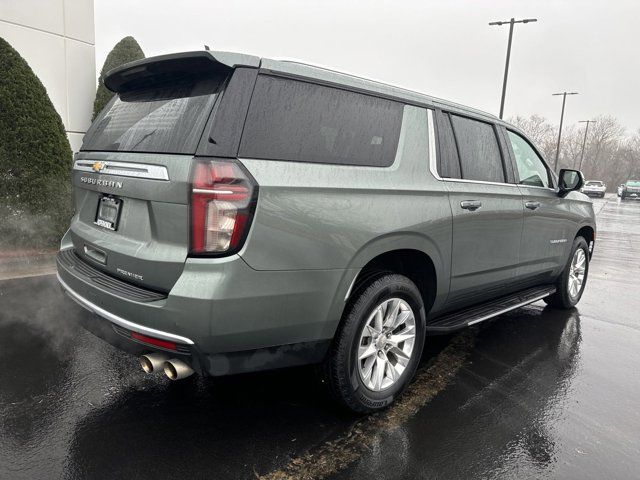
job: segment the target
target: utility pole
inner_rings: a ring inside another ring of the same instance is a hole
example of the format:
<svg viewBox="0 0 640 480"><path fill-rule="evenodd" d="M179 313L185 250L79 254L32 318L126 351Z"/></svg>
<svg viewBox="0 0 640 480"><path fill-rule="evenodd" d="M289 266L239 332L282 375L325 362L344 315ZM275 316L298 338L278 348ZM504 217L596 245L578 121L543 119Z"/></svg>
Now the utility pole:
<svg viewBox="0 0 640 480"><path fill-rule="evenodd" d="M579 92L568 92L564 91L566 92L552 94L553 96L557 96L562 95L563 97L563 101L562 106L560 123L558 136L557 147L554 166L554 170L557 170L559 155L560 150L561 136L563 124L563 120L565 108L566 98L567 95L577 95Z"/></svg>
<svg viewBox="0 0 640 480"><path fill-rule="evenodd" d="M503 83L499 118L502 119L503 117L504 108L509 67L514 24L519 23L525 24L531 22L537 22L538 19L532 18L517 20L511 17L510 21L496 21L488 23L491 26L497 25L499 26L509 24L509 33L507 50L505 67Z"/></svg>
<svg viewBox="0 0 640 480"><path fill-rule="evenodd" d="M580 161L578 170L581 170L586 142L587 138L587 134L590 122L591 123L596 123L596 121L592 120L588 120L584 121L580 121L577 123L586 123L584 138L582 146L581 153Z"/></svg>

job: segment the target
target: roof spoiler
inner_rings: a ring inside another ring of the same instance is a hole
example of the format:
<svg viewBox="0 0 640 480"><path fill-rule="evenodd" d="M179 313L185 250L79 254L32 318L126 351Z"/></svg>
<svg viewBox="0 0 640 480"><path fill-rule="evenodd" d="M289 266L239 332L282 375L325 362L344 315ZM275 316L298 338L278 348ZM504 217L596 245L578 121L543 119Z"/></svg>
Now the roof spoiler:
<svg viewBox="0 0 640 480"><path fill-rule="evenodd" d="M241 66L253 68L260 68L260 58L255 56L226 52L202 51L193 51L152 57L131 62L115 68L107 72L104 81L105 86L110 90L118 93L139 88L146 85L151 77L163 78L172 77L176 75L184 75L214 73L232 69Z"/></svg>

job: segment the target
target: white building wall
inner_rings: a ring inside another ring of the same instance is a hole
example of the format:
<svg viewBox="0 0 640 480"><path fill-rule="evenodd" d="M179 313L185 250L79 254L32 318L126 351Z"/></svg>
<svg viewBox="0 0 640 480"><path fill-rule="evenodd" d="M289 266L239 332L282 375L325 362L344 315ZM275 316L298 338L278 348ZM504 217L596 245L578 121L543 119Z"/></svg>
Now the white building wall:
<svg viewBox="0 0 640 480"><path fill-rule="evenodd" d="M0 36L10 43L25 59L44 85L54 106L60 115L67 131L71 146L74 152L79 149L84 134L90 125L96 88L94 8L94 0L0 0Z"/></svg>

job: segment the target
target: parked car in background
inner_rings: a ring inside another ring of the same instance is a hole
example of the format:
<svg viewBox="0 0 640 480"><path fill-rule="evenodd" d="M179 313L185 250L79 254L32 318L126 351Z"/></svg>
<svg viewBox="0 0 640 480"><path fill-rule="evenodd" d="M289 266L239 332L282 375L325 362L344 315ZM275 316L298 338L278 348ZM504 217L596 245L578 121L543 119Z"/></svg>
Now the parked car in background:
<svg viewBox="0 0 640 480"><path fill-rule="evenodd" d="M620 196L622 200L628 199L626 198L636 199L640 198L640 180L628 180L623 186Z"/></svg>
<svg viewBox="0 0 640 480"><path fill-rule="evenodd" d="M585 180L577 170L561 170L557 178L532 142L518 129L490 114L404 89L310 65L222 52L205 51L167 55L133 62L110 71L103 82L117 94L94 121L75 160L73 171L75 213L56 260L60 284L70 297L90 312L82 319L87 328L110 343L139 356L145 372L163 371L173 381L195 373L217 376L317 362L334 397L356 412L371 412L388 406L412 380L428 335L453 332L541 299L558 308L571 309L582 298L596 235L593 203L578 192Z"/></svg>
<svg viewBox="0 0 640 480"><path fill-rule="evenodd" d="M586 181L581 191L588 196L592 197L597 197L604 198L606 191L606 186L604 182L597 180L590 180Z"/></svg>

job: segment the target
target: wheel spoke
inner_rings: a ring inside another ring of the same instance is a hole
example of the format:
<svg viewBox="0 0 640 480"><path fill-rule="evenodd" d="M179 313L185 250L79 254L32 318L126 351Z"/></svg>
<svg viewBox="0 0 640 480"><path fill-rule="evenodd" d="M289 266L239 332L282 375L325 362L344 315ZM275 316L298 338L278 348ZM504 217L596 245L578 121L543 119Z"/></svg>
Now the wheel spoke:
<svg viewBox="0 0 640 480"><path fill-rule="evenodd" d="M398 362L404 366L406 366L406 365L410 359L410 356L406 354L403 350L398 347L394 346L392 346L389 351L394 354L395 357L397 358Z"/></svg>
<svg viewBox="0 0 640 480"><path fill-rule="evenodd" d="M367 332L363 331L363 338L370 338L374 337L380 333L379 331L375 330L375 328L374 327L370 325L366 325L366 331Z"/></svg>
<svg viewBox="0 0 640 480"><path fill-rule="evenodd" d="M386 361L382 358L378 356L376 359L375 369L374 374L373 385L375 389L379 390L381 389L384 376Z"/></svg>
<svg viewBox="0 0 640 480"><path fill-rule="evenodd" d="M387 366L388 377L394 382L397 381L400 375L393 364L391 364L391 362L387 360L386 364Z"/></svg>
<svg viewBox="0 0 640 480"><path fill-rule="evenodd" d="M376 357L370 357L365 360L364 365L361 370L361 373L363 377L363 381L366 383L370 383L370 382L374 364L375 365L376 361Z"/></svg>
<svg viewBox="0 0 640 480"><path fill-rule="evenodd" d="M415 338L415 333L411 332L405 330L399 334L393 335L389 338L389 342L393 344L394 346L398 346L398 344L403 342L407 340Z"/></svg>
<svg viewBox="0 0 640 480"><path fill-rule="evenodd" d="M387 309L386 318L385 317L384 328L391 328L395 325L399 310L400 310L400 299L393 299Z"/></svg>
<svg viewBox="0 0 640 480"><path fill-rule="evenodd" d="M364 360L364 359L376 354L377 350L375 343L373 343L373 342L366 346L360 346L359 351L359 357L358 355L359 360Z"/></svg>
<svg viewBox="0 0 640 480"><path fill-rule="evenodd" d="M382 331L383 327L383 315L382 308L380 305L375 312L374 320L374 324L373 328L375 329L376 333L380 333Z"/></svg>
<svg viewBox="0 0 640 480"><path fill-rule="evenodd" d="M397 316L395 320L395 321L391 327L392 330L394 330L405 323L409 318L412 318L412 314L410 311L406 310L407 311L401 311Z"/></svg>

